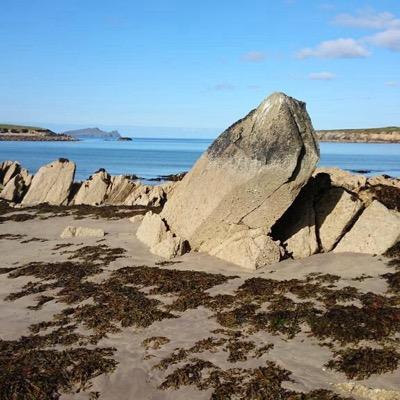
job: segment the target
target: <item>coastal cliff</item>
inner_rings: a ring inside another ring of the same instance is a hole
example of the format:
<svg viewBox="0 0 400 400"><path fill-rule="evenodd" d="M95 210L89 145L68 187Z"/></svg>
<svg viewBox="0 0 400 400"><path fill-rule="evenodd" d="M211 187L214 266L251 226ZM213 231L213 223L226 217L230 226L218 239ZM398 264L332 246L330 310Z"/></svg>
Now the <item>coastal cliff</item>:
<svg viewBox="0 0 400 400"><path fill-rule="evenodd" d="M51 130L37 127L14 125L8 125L2 124L0 127L0 141L74 141L75 139L69 135L61 134L57 134Z"/></svg>
<svg viewBox="0 0 400 400"><path fill-rule="evenodd" d="M322 130L315 131L320 142L332 142L367 143L400 143L400 127L384 127L383 128L355 129Z"/></svg>

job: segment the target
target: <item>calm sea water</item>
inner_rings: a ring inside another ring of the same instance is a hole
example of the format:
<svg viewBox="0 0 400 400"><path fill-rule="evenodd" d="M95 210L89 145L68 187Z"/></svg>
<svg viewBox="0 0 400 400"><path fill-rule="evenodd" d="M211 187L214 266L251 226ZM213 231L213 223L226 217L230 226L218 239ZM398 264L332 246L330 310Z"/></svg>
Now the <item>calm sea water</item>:
<svg viewBox="0 0 400 400"><path fill-rule="evenodd" d="M0 161L8 159L18 161L32 172L36 172L40 166L61 157L75 161L77 165L76 180L83 180L100 168L104 168L113 175L124 174L135 174L146 179L153 178L158 176L186 171L190 168L212 141L208 139L164 139L136 138L131 142L89 140L74 142L0 142ZM321 143L321 157L320 166L333 166L352 171L357 170L368 170L370 175L387 174L396 177L400 176L400 144L375 144Z"/></svg>

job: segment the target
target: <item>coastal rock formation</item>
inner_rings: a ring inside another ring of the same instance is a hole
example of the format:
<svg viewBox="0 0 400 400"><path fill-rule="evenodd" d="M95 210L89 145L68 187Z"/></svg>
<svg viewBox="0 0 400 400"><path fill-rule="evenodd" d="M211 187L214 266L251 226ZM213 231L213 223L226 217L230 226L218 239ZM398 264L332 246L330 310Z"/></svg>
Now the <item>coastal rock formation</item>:
<svg viewBox="0 0 400 400"><path fill-rule="evenodd" d="M5 172L6 174L8 168L13 164L13 161L9 160L7 160L0 163L0 185L4 185L4 180Z"/></svg>
<svg viewBox="0 0 400 400"><path fill-rule="evenodd" d="M91 176L87 181L83 182L76 195L73 199L71 203L74 205L101 205L104 201L111 178L109 174L103 169L101 169Z"/></svg>
<svg viewBox="0 0 400 400"><path fill-rule="evenodd" d="M138 239L149 247L152 253L165 258L172 258L176 256L184 254L187 247L185 241L173 234L168 229L165 223L160 216L149 211L144 217L141 224L138 229L136 234Z"/></svg>
<svg viewBox="0 0 400 400"><path fill-rule="evenodd" d="M314 205L316 188L321 187L326 184L323 179L311 178L309 182L303 188L293 203L272 228L272 235L275 239L280 241L285 249L287 254L295 259L307 257L317 253L319 248L316 231L316 222L315 209Z"/></svg>
<svg viewBox="0 0 400 400"><path fill-rule="evenodd" d="M222 259L238 265L246 269L253 270L263 266L272 264L279 261L281 256L281 252L279 244L272 239L268 234L269 232L264 228L249 229L242 225L240 231L228 236L228 238L210 251L210 254Z"/></svg>
<svg viewBox="0 0 400 400"><path fill-rule="evenodd" d="M363 208L363 203L353 195L349 193L344 189L339 187L333 187L325 192L316 204L316 217L317 227L319 234L319 238L321 245L323 251L327 252L332 250L336 244L346 232L361 212Z"/></svg>
<svg viewBox="0 0 400 400"><path fill-rule="evenodd" d="M394 245L400 240L400 213L390 210L377 200L374 200L362 214L351 229L343 238L334 250L336 252L355 252L371 254L382 254Z"/></svg>
<svg viewBox="0 0 400 400"><path fill-rule="evenodd" d="M19 202L23 197L26 191L27 187L23 178L19 173L10 180L8 182L0 193L0 199L12 202Z"/></svg>
<svg viewBox="0 0 400 400"><path fill-rule="evenodd" d="M322 168L320 167L315 170L314 175L315 176L322 173L328 174L330 176L331 184L334 186L345 188L347 190L353 192L357 192L363 187L367 184L367 177L363 175L359 174L353 174L347 171L337 168Z"/></svg>
<svg viewBox="0 0 400 400"><path fill-rule="evenodd" d="M125 205L130 205L151 206L155 207L162 206L166 202L168 193L170 192L172 186L176 184L173 182L169 182L171 183L156 186L152 186L144 185L140 184L136 186L135 190L129 195L123 203Z"/></svg>
<svg viewBox="0 0 400 400"><path fill-rule="evenodd" d="M67 226L63 231L60 236L62 238L84 237L93 237L97 238L104 237L105 234L103 229L96 228L82 227Z"/></svg>
<svg viewBox="0 0 400 400"><path fill-rule="evenodd" d="M4 186L16 175L21 171L21 167L19 163L17 162L12 162L6 169L4 173L2 183Z"/></svg>
<svg viewBox="0 0 400 400"><path fill-rule="evenodd" d="M261 228L264 236L291 204L312 174L319 158L319 151L312 125L304 104L281 93L274 93L260 104L258 108L233 125L218 137L174 190L161 215L166 222L171 232L188 241L192 249L211 253L223 258L228 253L221 248L230 246L232 236L245 228L251 230ZM261 255L270 250L270 240L266 239L256 242ZM244 241L248 244L238 247L245 253L249 247L249 241L254 239L251 233ZM247 261L247 267L255 268L261 265L256 256L251 267ZM237 253L236 261L242 263L242 255ZM236 262L230 256L229 261Z"/></svg>
<svg viewBox="0 0 400 400"><path fill-rule="evenodd" d="M138 184L122 175L118 175L120 176L115 176L111 177L110 183L107 189L106 196L106 204L113 205L124 204L129 197L132 192L134 192L138 185Z"/></svg>
<svg viewBox="0 0 400 400"><path fill-rule="evenodd" d="M29 189L21 203L24 206L30 206L45 203L53 205L65 205L68 203L68 199L75 174L75 163L65 159L60 159L40 168L33 178Z"/></svg>

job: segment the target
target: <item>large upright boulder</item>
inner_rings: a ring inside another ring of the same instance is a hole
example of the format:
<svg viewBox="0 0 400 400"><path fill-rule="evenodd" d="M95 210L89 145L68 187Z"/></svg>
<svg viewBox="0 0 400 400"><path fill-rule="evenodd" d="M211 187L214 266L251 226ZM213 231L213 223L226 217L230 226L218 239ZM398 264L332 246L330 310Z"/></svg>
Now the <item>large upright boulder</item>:
<svg viewBox="0 0 400 400"><path fill-rule="evenodd" d="M51 205L67 205L71 187L73 182L76 168L75 163L65 159L60 159L40 168L33 178L29 189L22 201L21 204L25 206L38 205L36 204L47 203Z"/></svg>
<svg viewBox="0 0 400 400"><path fill-rule="evenodd" d="M250 229L262 228L266 233L288 208L312 174L319 159L319 151L315 133L303 102L298 101L281 93L274 93L261 103L259 107L234 124L218 137L174 190L163 210L161 216L171 231L179 237L189 242L192 249L212 253L222 258L227 252L221 249L231 247L231 237L243 228ZM239 247L244 250L261 246L270 247L271 242L257 239L257 243L249 243L256 239L251 235L246 235L247 245ZM247 260L246 266L260 267L258 254L251 262ZM259 248L259 254L263 254L264 248ZM235 262L231 257L228 261Z"/></svg>

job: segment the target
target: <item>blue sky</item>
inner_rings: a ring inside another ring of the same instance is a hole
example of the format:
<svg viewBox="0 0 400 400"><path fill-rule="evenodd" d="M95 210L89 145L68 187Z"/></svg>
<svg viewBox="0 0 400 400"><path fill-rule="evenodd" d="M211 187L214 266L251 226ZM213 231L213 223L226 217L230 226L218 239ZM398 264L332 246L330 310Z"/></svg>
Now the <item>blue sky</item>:
<svg viewBox="0 0 400 400"><path fill-rule="evenodd" d="M177 0L132 1L78 0L0 0L0 13L3 17L0 26L0 122L39 124L55 128L98 126L128 130L129 126L166 127L190 128L191 135L214 135L245 114L273 91L283 91L306 102L316 129L400 125L400 0L361 1L261 0L234 1L222 0L185 1Z"/></svg>

